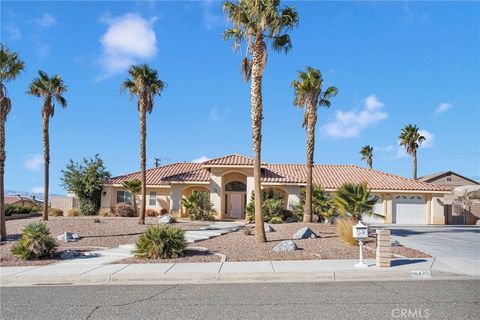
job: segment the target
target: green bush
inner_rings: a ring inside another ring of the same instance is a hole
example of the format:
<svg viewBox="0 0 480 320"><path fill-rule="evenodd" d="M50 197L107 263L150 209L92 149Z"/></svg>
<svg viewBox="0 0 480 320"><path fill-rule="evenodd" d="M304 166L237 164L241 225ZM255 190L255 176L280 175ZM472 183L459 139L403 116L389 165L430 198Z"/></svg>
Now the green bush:
<svg viewBox="0 0 480 320"><path fill-rule="evenodd" d="M55 208L49 208L48 215L49 213L49 217L50 216L56 217L63 216L63 210Z"/></svg>
<svg viewBox="0 0 480 320"><path fill-rule="evenodd" d="M183 230L177 227L167 226L150 226L139 238L136 244L136 256L140 258L151 259L162 259L179 257L183 255L183 251L186 247L187 243L185 239L185 234Z"/></svg>
<svg viewBox="0 0 480 320"><path fill-rule="evenodd" d="M327 213L331 208L333 204L332 198L330 194L325 191L322 187L313 184L312 193L312 213L318 215L319 219L319 222L323 222L326 218ZM302 188L300 194L300 201L298 205L294 209L294 214L300 219L298 220L303 220L303 216L306 196L306 192L305 188Z"/></svg>
<svg viewBox="0 0 480 320"><path fill-rule="evenodd" d="M24 206L12 204L6 204L5 207L5 214L6 216L10 216L13 214L26 214L39 211L39 208L35 206L34 207L28 206Z"/></svg>
<svg viewBox="0 0 480 320"><path fill-rule="evenodd" d="M213 208L213 204L210 202L209 193L204 191L194 191L186 198L182 199L182 204L186 210L188 215L191 220L213 220L214 216L213 215L215 211Z"/></svg>
<svg viewBox="0 0 480 320"><path fill-rule="evenodd" d="M273 189L263 189L261 193L262 195L262 211L264 222L280 223L277 221L284 221L287 211L283 209L284 207L284 200L279 195L275 193ZM246 208L247 220L251 223L255 221L255 217L254 210L255 212L254 197L254 193L252 192L251 198ZM276 222L272 222L273 218Z"/></svg>
<svg viewBox="0 0 480 320"><path fill-rule="evenodd" d="M89 216L94 215L98 212L99 208L99 203L97 199L82 198L78 198L79 202L79 210L82 215L84 215Z"/></svg>
<svg viewBox="0 0 480 320"><path fill-rule="evenodd" d="M136 213L133 207L129 205L122 203L118 203L115 209L115 215L121 217L135 217L136 215Z"/></svg>
<svg viewBox="0 0 480 320"><path fill-rule="evenodd" d="M11 248L11 252L16 256L26 260L48 258L54 255L57 245L54 239L50 236L50 232L45 224L39 220L26 225L23 230L21 239Z"/></svg>

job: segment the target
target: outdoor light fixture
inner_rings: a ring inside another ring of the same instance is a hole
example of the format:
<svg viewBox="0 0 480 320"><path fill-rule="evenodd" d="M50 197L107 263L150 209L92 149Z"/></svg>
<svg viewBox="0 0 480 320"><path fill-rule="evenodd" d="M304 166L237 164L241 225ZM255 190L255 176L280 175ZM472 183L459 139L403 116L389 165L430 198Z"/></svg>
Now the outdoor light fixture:
<svg viewBox="0 0 480 320"><path fill-rule="evenodd" d="M368 236L368 226L363 225L360 220L356 225L352 227L353 236L359 243L359 248L360 252L359 257L359 262L354 266L356 267L363 268L369 266L363 262L363 245L364 241Z"/></svg>

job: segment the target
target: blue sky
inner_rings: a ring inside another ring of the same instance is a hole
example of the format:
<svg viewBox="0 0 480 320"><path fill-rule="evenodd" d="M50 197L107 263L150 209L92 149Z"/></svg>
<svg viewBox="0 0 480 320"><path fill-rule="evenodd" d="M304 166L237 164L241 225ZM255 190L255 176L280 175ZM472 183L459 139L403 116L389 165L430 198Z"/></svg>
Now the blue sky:
<svg viewBox="0 0 480 320"><path fill-rule="evenodd" d="M162 2L144 1L115 3L110 1L82 2L2 2L1 19L1 39L11 50L18 51L27 68L19 79L6 85L14 105L7 121L6 189L36 191L43 187L41 100L25 95L28 85L39 70L61 74L68 86L68 108L63 110L58 107L50 124L51 152L51 192L64 193L60 183L61 171L70 159L79 160L99 153L113 175L139 170L139 122L135 101L130 101L127 93L120 94L120 84L126 77L126 67L132 63L149 63L169 85L162 96L155 101L155 109L148 119L147 155L150 168L154 157L164 158L163 163L209 158L232 153L251 155L251 143L249 85L243 82L240 73L240 57L222 37L222 31L229 26L221 12L221 2ZM267 162L302 163L305 158L305 130L301 128L302 114L292 104L293 94L290 84L298 71L308 65L321 69L327 85L336 85L340 94L333 99L331 109L319 111L315 158L316 163L365 165L359 158L359 149L366 144L374 145L374 167L380 170L411 177L411 160L397 146L398 133L406 123L417 124L429 139L419 151L419 175L446 170L454 170L468 177L480 178L480 95L479 37L480 5L476 2L292 2L299 12L300 24L292 33L293 48L288 55L270 52L264 79L264 112L262 158Z"/></svg>

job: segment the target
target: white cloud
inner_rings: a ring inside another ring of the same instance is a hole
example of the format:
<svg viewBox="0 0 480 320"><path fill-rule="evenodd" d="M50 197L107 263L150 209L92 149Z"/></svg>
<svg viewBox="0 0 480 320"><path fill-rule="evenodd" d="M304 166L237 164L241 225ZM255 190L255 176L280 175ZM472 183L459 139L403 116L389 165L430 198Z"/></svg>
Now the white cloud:
<svg viewBox="0 0 480 320"><path fill-rule="evenodd" d="M433 146L434 138L434 134L426 130L419 130L419 133L427 139L423 141L420 147L429 148Z"/></svg>
<svg viewBox="0 0 480 320"><path fill-rule="evenodd" d="M44 187L42 186L34 186L31 190L32 193L44 193Z"/></svg>
<svg viewBox="0 0 480 320"><path fill-rule="evenodd" d="M453 105L449 103L445 102L443 102L438 105L434 113L436 114L440 114L445 112L453 107Z"/></svg>
<svg viewBox="0 0 480 320"><path fill-rule="evenodd" d="M388 113L383 111L384 103L379 100L373 93L363 101L364 107L360 109L353 109L349 111L337 111L334 120L323 125L320 129L323 135L335 138L336 139L345 139L359 136L364 129L368 128L385 119L388 118Z"/></svg>
<svg viewBox="0 0 480 320"><path fill-rule="evenodd" d="M202 163L211 159L211 158L208 157L204 155L199 158L192 160L193 163Z"/></svg>
<svg viewBox="0 0 480 320"><path fill-rule="evenodd" d="M106 74L103 77L107 77L116 73L124 71L131 65L136 63L140 60L151 59L157 52L157 42L156 35L153 29L154 18L147 20L136 14L128 14L123 16L114 18L104 18L103 21L108 24L108 29L100 40L102 47L102 54L100 62Z"/></svg>
<svg viewBox="0 0 480 320"><path fill-rule="evenodd" d="M390 152L394 150L395 148L395 146L393 145L389 145L385 146L374 146L374 151Z"/></svg>
<svg viewBox="0 0 480 320"><path fill-rule="evenodd" d="M210 109L208 117L209 121L213 123L216 123L220 121L226 116L230 109L228 108L227 108L223 110L219 110L215 107L214 107Z"/></svg>
<svg viewBox="0 0 480 320"><path fill-rule="evenodd" d="M395 159L409 157L408 152L407 154L405 146L400 146L400 140L397 140L396 145L378 146L374 146L374 150L388 154L391 154L391 157ZM429 148L433 147L434 138L434 134L426 130L419 130L419 133L427 139L422 142L420 148Z"/></svg>
<svg viewBox="0 0 480 320"><path fill-rule="evenodd" d="M205 28L209 30L218 25L222 23L223 15L221 14L221 10L219 4L220 2L212 0L205 0L207 1L203 1L203 9L204 7L203 15L203 19ZM217 9L217 13L215 13L214 9Z"/></svg>
<svg viewBox="0 0 480 320"><path fill-rule="evenodd" d="M10 25L8 26L6 26L5 29L9 34L10 39L11 41L18 40L22 38L20 31L16 26Z"/></svg>
<svg viewBox="0 0 480 320"><path fill-rule="evenodd" d="M41 18L35 20L36 23L42 27L46 27L45 28L53 26L57 24L56 18L50 14L48 13L44 13Z"/></svg>
<svg viewBox="0 0 480 320"><path fill-rule="evenodd" d="M38 171L44 163L43 158L41 154L29 154L24 157L24 166L27 170L34 171Z"/></svg>

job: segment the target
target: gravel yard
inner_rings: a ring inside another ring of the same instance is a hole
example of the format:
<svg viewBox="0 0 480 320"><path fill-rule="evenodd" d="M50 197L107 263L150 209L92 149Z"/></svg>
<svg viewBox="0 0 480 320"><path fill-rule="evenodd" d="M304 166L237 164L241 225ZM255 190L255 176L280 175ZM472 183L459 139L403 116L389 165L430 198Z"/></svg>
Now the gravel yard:
<svg viewBox="0 0 480 320"><path fill-rule="evenodd" d="M227 261L291 260L338 259L358 259L358 247L346 245L336 234L335 227L316 223L307 224L303 223L291 223L274 225L275 232L267 233L268 243L256 244L254 235L245 235L242 230L192 244L188 247L207 247L212 254L206 254L196 251L188 251L185 257L173 259L159 260L147 260L132 258L119 261L117 263L147 263L170 262L180 263L193 262L216 262L221 260L221 256L212 253L217 253L225 256ZM93 222L97 217L77 217L73 218L59 217L51 217L47 224L54 238L66 231L78 233L81 238L78 242L65 243L57 241L59 245L59 251L70 249L92 250L106 248L116 247L121 244L135 243L139 235L150 225L155 225L159 218L146 218L146 225L138 225L135 218L100 218L100 223ZM16 258L10 253L10 249L14 242L19 239L23 226L40 218L31 218L7 221L7 231L9 235L9 241L3 243L0 247L0 266L25 265L41 265L59 261L54 259L34 261L26 261ZM295 232L305 226L310 227L321 238L298 240L294 240L299 250L286 253L277 253L272 250L281 240L290 240ZM392 253L406 257L427 257L429 256L413 249L402 247L393 247ZM193 230L211 224L207 222L192 222L182 221L174 225L186 230ZM374 244L371 238L364 253L364 258L375 258Z"/></svg>

